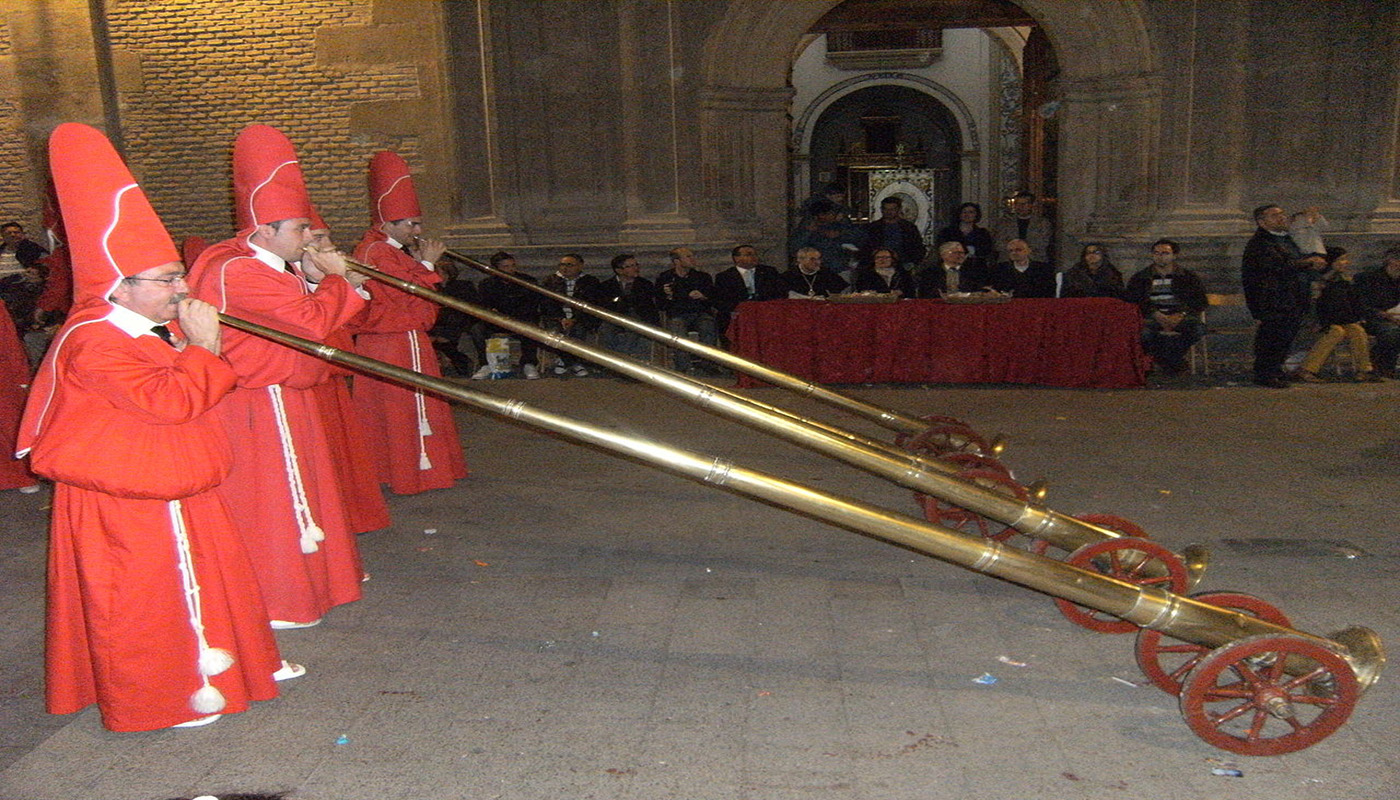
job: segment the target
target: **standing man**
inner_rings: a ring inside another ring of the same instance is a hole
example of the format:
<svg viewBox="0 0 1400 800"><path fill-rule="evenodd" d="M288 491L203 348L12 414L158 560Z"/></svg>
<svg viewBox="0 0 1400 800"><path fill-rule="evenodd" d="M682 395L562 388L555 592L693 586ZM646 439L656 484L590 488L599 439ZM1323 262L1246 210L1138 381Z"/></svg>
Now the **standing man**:
<svg viewBox="0 0 1400 800"><path fill-rule="evenodd" d="M746 301L760 301L786 298L786 288L779 272L773 267L760 263L756 249L752 245L742 244L733 248L731 252L732 266L715 275L715 293L713 297L716 310L716 323L720 337L725 335L732 315L739 304Z"/></svg>
<svg viewBox="0 0 1400 800"><path fill-rule="evenodd" d="M396 494L414 494L433 489L448 488L468 473L450 405L438 398L371 375L355 379L354 400L360 425L376 447L372 448L380 478ZM421 240L421 210L409 169L403 159L391 151L380 151L370 161L368 182L372 222L355 251L356 258L396 278L433 289L443 281L433 264L446 250L439 240ZM374 281L367 287L372 297L367 311L355 321L357 353L437 378L442 374L428 333L437 319L439 305L383 283Z"/></svg>
<svg viewBox="0 0 1400 800"><path fill-rule="evenodd" d="M874 251L879 248L891 249L899 256L900 263L918 265L923 261L928 250L916 225L903 217L902 199L896 195L882 199L880 206L881 214L880 218L864 225L864 243L861 264L869 264Z"/></svg>
<svg viewBox="0 0 1400 800"><path fill-rule="evenodd" d="M1008 261L997 264L992 270L989 280L991 287L998 291L1012 294L1017 298L1054 298L1056 289L1055 270L1049 263L1032 260L1032 247L1026 240L1012 239L1006 246Z"/></svg>
<svg viewBox="0 0 1400 800"><path fill-rule="evenodd" d="M1009 213L1003 214L995 228L995 241L997 245L1008 249L1006 256L1010 259L1009 244L1013 239L1026 242L1031 250L1031 258L1038 258L1053 264L1054 230L1050 220L1040 213L1035 195L1029 191L1021 190L1013 194L1009 202ZM987 264L992 262L992 254L986 254Z"/></svg>
<svg viewBox="0 0 1400 800"><path fill-rule="evenodd" d="M717 344L715 315L712 297L714 293L714 281L708 273L700 269L694 251L687 247L676 247L669 252L671 266L658 275L656 282L661 310L667 314L667 328L677 336L694 335L701 343L712 346ZM676 369L690 373L696 369L693 357L687 351L675 349L673 355Z"/></svg>
<svg viewBox="0 0 1400 800"><path fill-rule="evenodd" d="M566 254L560 258L556 272L546 277L541 284L545 289L573 298L592 303L599 302L601 281L595 276L583 273L584 259L579 254ZM598 319L571 306L544 297L540 301L541 315L541 326L548 330L562 333L568 338L582 341L588 339L598 327ZM556 375L562 376L570 372L577 377L587 377L590 373L589 369L574 357L561 352L557 353L553 370Z"/></svg>
<svg viewBox="0 0 1400 800"><path fill-rule="evenodd" d="M1259 322L1254 341L1253 381L1258 385L1270 388L1287 388L1289 384L1282 368L1310 304L1310 270L1325 266L1325 259L1305 256L1288 235L1289 218L1278 205L1266 204L1255 209L1253 215L1258 227L1246 246L1242 258L1242 286L1250 313Z"/></svg>
<svg viewBox="0 0 1400 800"><path fill-rule="evenodd" d="M247 553L215 489L230 470L230 445L211 410L234 386L238 377L220 357L222 335L214 308L186 297L185 269L167 232L110 143L92 127L70 123L58 126L50 141L50 162L67 221L75 278L75 306L36 378L18 441L20 454L30 452L35 471L55 481L47 576L46 699L49 713L70 714L96 703L108 730L137 731L203 725L278 695L274 675L283 667ZM166 326L179 318L179 336ZM288 667L284 677L305 671Z"/></svg>
<svg viewBox="0 0 1400 800"><path fill-rule="evenodd" d="M1208 303L1203 283L1196 274L1179 266L1176 261L1180 246L1172 240L1160 239L1152 245L1152 264L1136 273L1130 278L1123 296L1124 300L1138 305L1143 318L1141 337L1144 350L1160 364L1167 375L1179 375L1187 369L1186 357L1189 350L1206 332L1201 316Z"/></svg>
<svg viewBox="0 0 1400 800"><path fill-rule="evenodd" d="M32 325L38 299L43 291L45 270L42 260L49 252L28 238L19 222L9 222L0 226L0 299L7 305L18 334L22 338Z"/></svg>
<svg viewBox="0 0 1400 800"><path fill-rule="evenodd" d="M825 298L833 294L839 294L847 289L849 285L846 280L832 270L824 268L821 252L815 248L805 246L796 252L794 266L781 275L789 299L808 299Z"/></svg>
<svg viewBox="0 0 1400 800"><path fill-rule="evenodd" d="M333 459L342 504L350 533L360 534L388 527L390 520L377 468L370 445L371 440L357 422L350 387L355 372L332 362L329 366L329 379L312 387L322 419L329 447L337 457ZM311 249L323 253L336 252L329 227L313 206L311 210ZM325 343L345 351L354 351L354 338L349 326L330 332Z"/></svg>
<svg viewBox="0 0 1400 800"><path fill-rule="evenodd" d="M359 599L363 574L354 535L349 532L322 417L312 388L331 379L327 362L251 334L231 330L224 333L224 356L238 375L238 387L215 409L235 449L232 473L219 488L243 535L275 629L315 626L332 607ZM253 125L238 134L233 153L233 178L238 234L201 252L189 275L192 294L230 315L323 343L364 308L367 300L355 290L366 278L348 270L339 253L304 252L310 241L311 207L294 149L284 135L269 126ZM313 292L296 263L317 283Z"/></svg>
<svg viewBox="0 0 1400 800"><path fill-rule="evenodd" d="M640 267L634 255L620 253L610 261L614 277L602 282L599 288L601 305L618 315L635 318L654 327L660 323L656 289L652 282L640 276ZM601 328L601 339L604 347L642 361L650 361L651 341L633 331L605 322Z"/></svg>
<svg viewBox="0 0 1400 800"><path fill-rule="evenodd" d="M1372 353L1373 364L1378 375L1385 378L1395 379L1397 375L1397 358L1400 354L1400 246L1392 246L1384 252L1382 266L1364 272L1357 277L1355 284L1365 316L1364 324L1367 333L1376 336L1376 341Z"/></svg>

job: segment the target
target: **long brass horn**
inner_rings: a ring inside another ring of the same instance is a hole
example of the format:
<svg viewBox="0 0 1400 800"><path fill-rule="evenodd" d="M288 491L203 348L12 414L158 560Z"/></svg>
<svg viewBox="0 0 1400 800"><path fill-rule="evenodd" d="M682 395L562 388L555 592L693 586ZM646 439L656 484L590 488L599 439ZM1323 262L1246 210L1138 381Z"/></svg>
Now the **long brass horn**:
<svg viewBox="0 0 1400 800"><path fill-rule="evenodd" d="M1183 692L1183 714L1194 731L1212 745L1252 755L1262 746L1270 755L1302 749L1328 736L1347 720L1360 694L1378 679L1386 658L1378 635L1364 627L1351 627L1325 638L1153 587L1132 584L993 541L981 539L749 469L712 456L687 451L530 407L521 401L501 399L466 387L221 314L223 323L363 372L405 384L562 437L849 530L907 547L964 568L1014 583L1079 605L1086 606L1180 640L1215 649L1202 668L1243 651L1237 666L1254 674L1296 676L1281 689L1271 681L1233 686L1231 692L1286 722L1286 732L1260 743L1258 732L1241 738L1223 731L1223 720L1214 720ZM1296 705L1325 705L1318 715L1304 719Z"/></svg>
<svg viewBox="0 0 1400 800"><path fill-rule="evenodd" d="M956 476L957 468L935 460L924 459L879 442L823 426L686 376L597 348L386 273L352 258L345 259L350 268L405 292L472 315L491 324L536 340L547 346L586 359L661 390L713 414L732 419L885 478L897 484L946 501L1003 524L1027 536L1071 552L1091 543L1122 537L1119 532L1046 508L1034 501L1018 499ZM1209 560L1204 548L1192 545L1177 557L1185 569L1187 587L1196 585ZM1144 568L1149 577L1163 577L1161 566L1149 565Z"/></svg>
<svg viewBox="0 0 1400 800"><path fill-rule="evenodd" d="M731 353L615 313L583 300L558 293L500 270L449 248L445 253L451 259L482 272L514 283L563 304L571 306L616 326L629 330L671 348L682 350L706 360L720 364L734 371L860 416L888 429L905 434L919 434L929 429L929 422L891 409L886 409ZM1004 440L998 436L990 440L987 455L998 455L1004 448Z"/></svg>

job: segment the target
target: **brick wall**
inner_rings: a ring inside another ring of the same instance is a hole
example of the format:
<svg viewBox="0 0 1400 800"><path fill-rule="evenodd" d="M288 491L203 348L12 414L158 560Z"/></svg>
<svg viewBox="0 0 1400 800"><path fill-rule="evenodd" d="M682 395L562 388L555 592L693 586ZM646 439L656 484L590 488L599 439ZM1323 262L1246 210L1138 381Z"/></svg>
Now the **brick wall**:
<svg viewBox="0 0 1400 800"><path fill-rule="evenodd" d="M7 176L0 194L0 222L18 221L26 226L32 237L38 240L37 229L42 201L30 190L34 183L30 174L31 165L23 132L21 109L18 100L18 83L10 22L6 16L0 16L0 174Z"/></svg>
<svg viewBox="0 0 1400 800"><path fill-rule="evenodd" d="M419 70L411 63L358 64L351 69L318 64L317 35L322 26L360 28L372 24L372 0L162 0L111 0L109 20L129 163L176 240L196 234L216 242L232 233L230 158L233 139L247 125L261 122L281 129L297 148L312 197L345 249L352 247L368 222L364 169L372 152L393 148L419 168L414 138L355 134L351 116L354 105L416 98L420 92Z"/></svg>

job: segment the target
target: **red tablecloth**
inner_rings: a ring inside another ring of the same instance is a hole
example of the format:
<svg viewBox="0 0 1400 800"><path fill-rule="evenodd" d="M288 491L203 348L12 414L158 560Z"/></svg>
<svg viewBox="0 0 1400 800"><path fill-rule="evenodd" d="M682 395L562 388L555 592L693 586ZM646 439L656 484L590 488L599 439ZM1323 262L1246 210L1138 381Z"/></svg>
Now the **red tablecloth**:
<svg viewBox="0 0 1400 800"><path fill-rule="evenodd" d="M936 300L910 300L881 304L859 304L796 300L741 303L727 332L736 354L819 383L875 383L892 382L963 383L1002 382L1074 387L1123 388L1143 386L1145 362L1140 342L1140 316L1135 306L1111 298L1075 298L1067 299L1023 299L997 304L954 304ZM742 379L740 385L755 385L754 380Z"/></svg>

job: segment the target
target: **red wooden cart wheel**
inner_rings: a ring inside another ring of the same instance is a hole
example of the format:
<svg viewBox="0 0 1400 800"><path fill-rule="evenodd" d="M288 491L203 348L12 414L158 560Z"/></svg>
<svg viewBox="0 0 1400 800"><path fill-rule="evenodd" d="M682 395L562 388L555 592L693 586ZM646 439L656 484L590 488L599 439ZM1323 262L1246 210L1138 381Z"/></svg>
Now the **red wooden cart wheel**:
<svg viewBox="0 0 1400 800"><path fill-rule="evenodd" d="M955 465L963 469L971 469L975 468L993 470L1002 474L1004 478L1010 480L1014 478L1012 471L996 458L974 453L957 452L941 456L939 460Z"/></svg>
<svg viewBox="0 0 1400 800"><path fill-rule="evenodd" d="M1191 730L1212 746L1242 755L1272 756L1295 752L1324 739L1347 721L1360 694L1359 681L1345 658L1320 643L1292 635L1258 635L1228 643L1206 655L1185 678L1179 700L1181 712Z"/></svg>
<svg viewBox="0 0 1400 800"><path fill-rule="evenodd" d="M1173 640L1169 643L1163 643L1164 636L1160 631L1144 628L1139 630L1135 646L1138 665L1155 686L1172 695L1179 695L1182 689L1181 680L1212 650L1201 645ZM1293 627L1287 617L1273 605L1251 595L1236 592L1216 591L1193 594L1191 598L1211 605L1242 612L1250 616L1284 627Z"/></svg>
<svg viewBox="0 0 1400 800"><path fill-rule="evenodd" d="M1115 531L1127 537L1146 539L1151 538L1140 526L1128 519L1114 515L1104 514L1082 514L1075 515L1075 519ZM1044 540L1037 540L1031 547L1032 551L1044 556L1051 544Z"/></svg>
<svg viewBox="0 0 1400 800"><path fill-rule="evenodd" d="M1180 558L1165 547L1149 540L1126 537L1090 543L1079 548L1066 559L1066 563L1120 580L1144 586L1158 586L1174 593L1182 593L1187 589L1189 578L1186 566ZM1109 614L1077 605L1058 597L1055 601L1064 616L1076 624L1094 631L1106 633L1128 633L1138 629L1137 625ZM1159 564L1167 574L1154 576L1147 574L1151 564Z"/></svg>
<svg viewBox="0 0 1400 800"><path fill-rule="evenodd" d="M1006 541L1018 532L1014 529L939 498L919 494L924 509L926 518L937 524L1000 541ZM995 469L973 468L958 473L959 478L976 482L984 488L1000 492L1024 502L1028 499L1028 489Z"/></svg>
<svg viewBox="0 0 1400 800"><path fill-rule="evenodd" d="M972 429L964 425L934 425L908 439L903 446L907 449L916 452L923 452L938 456L948 453L961 452L986 453L990 448L984 439Z"/></svg>

